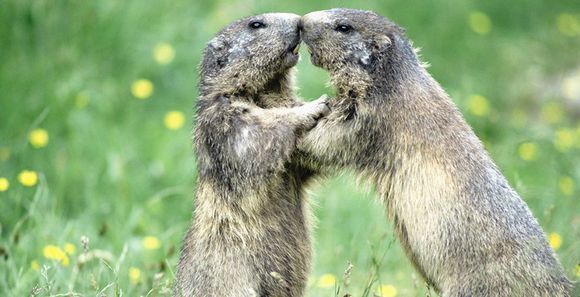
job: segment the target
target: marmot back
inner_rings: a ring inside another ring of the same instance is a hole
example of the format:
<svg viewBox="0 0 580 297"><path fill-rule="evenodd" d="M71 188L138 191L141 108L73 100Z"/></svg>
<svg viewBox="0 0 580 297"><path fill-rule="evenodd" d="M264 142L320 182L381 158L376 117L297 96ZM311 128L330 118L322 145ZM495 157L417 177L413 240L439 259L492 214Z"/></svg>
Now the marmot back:
<svg viewBox="0 0 580 297"><path fill-rule="evenodd" d="M423 67L400 27L375 13L349 9L336 9L311 13L302 17L303 39L309 47L313 64L328 70L338 96L329 102L333 111L302 139L298 148L313 157L308 161L313 168L352 168L375 183L378 191L395 226L398 238L412 263L431 285L445 297L476 296L571 296L571 286L537 221L524 202L510 186L448 96Z"/></svg>
<svg viewBox="0 0 580 297"><path fill-rule="evenodd" d="M217 297L252 296L295 297L302 296L310 269L311 256L310 223L310 210L303 193L303 186L310 174L291 163L298 136L315 125L317 120L329 111L323 100L302 104L296 101L293 90L291 69L298 60L297 49L300 42L298 26L299 16L291 14L264 14L234 22L221 31L208 45L202 61L194 143L197 158L198 178L193 223L184 241L178 266L175 296Z"/></svg>

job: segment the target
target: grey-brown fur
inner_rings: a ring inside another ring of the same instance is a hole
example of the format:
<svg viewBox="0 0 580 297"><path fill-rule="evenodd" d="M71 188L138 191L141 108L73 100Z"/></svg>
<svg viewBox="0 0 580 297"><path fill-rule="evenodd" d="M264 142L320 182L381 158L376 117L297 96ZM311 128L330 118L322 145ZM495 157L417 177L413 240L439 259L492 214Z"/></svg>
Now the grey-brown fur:
<svg viewBox="0 0 580 297"><path fill-rule="evenodd" d="M570 296L572 285L565 275L540 226L524 202L510 186L449 97L434 79L427 73L400 27L375 13L348 9L335 9L308 14L302 18L302 38L312 52L311 60L316 65L328 70L338 95L329 102L332 112L301 139L299 149L313 156L309 161L311 167L331 170L352 168L374 184L396 229L396 233L409 259L428 282L443 296Z"/></svg>
<svg viewBox="0 0 580 297"><path fill-rule="evenodd" d="M199 170L193 223L185 239L178 266L175 296L215 297L254 296L289 297L302 296L310 268L311 257L310 222L310 210L303 193L304 185L313 173L296 166L292 161L298 135L315 125L317 120L329 111L325 102L320 100L302 105L294 96L292 68L299 58L294 50L299 42L298 16L290 14L264 14L243 19L226 26L208 45L201 65L200 96L197 105L197 123L194 135L194 143ZM251 28L251 24L257 21L264 23L263 28Z"/></svg>

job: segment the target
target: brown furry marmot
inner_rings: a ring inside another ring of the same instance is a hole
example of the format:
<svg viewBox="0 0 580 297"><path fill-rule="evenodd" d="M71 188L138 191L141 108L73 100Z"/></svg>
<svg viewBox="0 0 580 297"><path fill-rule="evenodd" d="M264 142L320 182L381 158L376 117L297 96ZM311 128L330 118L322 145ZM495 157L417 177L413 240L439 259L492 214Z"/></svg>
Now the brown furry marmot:
<svg viewBox="0 0 580 297"><path fill-rule="evenodd" d="M202 63L194 142L199 170L193 223L185 239L178 266L175 295L180 296L215 297L254 296L289 297L302 296L310 269L311 255L310 222L310 210L303 193L304 185L313 172L298 167L291 162L298 136L315 125L317 120L329 111L323 99L302 105L294 96L292 67L298 62L297 48L300 42L298 25L300 17L296 15L275 13L248 17L228 25L208 44Z"/></svg>
<svg viewBox="0 0 580 297"><path fill-rule="evenodd" d="M302 138L298 149L312 156L309 166L333 169L352 168L374 184L396 229L396 234L410 260L427 281L443 296L570 296L572 287L538 223L524 202L510 186L449 97L436 81L427 73L400 27L375 13L349 9L335 9L307 14L301 18L302 38L310 49L312 63L329 71L338 96L329 102L332 112Z"/></svg>

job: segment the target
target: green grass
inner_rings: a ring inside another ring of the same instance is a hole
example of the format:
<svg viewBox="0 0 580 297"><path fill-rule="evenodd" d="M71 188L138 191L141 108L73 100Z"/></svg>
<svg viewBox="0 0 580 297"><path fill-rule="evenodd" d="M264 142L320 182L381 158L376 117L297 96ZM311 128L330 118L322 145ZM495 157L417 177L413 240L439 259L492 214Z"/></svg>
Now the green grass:
<svg viewBox="0 0 580 297"><path fill-rule="evenodd" d="M470 1L266 1L140 1L0 0L0 176L11 184L0 195L0 296L63 296L86 295L169 296L182 237L190 222L196 170L191 144L191 120L178 130L167 130L163 120L166 113L175 109L191 119L196 98L197 67L202 49L220 27L240 17L274 10L303 14L311 11L344 6L374 10L403 25L416 46L422 48L422 57L432 65L428 70L449 92L508 179L531 208L546 232L560 234L563 242L556 252L571 279L578 279L577 265L580 260L580 217L579 213L580 173L580 60L580 7L576 1ZM379 284L395 285L399 296L425 296L427 289L401 251L374 193L356 185L352 176L346 173L314 187L310 194L318 220L315 246L316 256L307 296L335 296L335 288L321 288L318 283L322 274L333 274L340 281L349 261L353 265L347 289L341 282L341 294L372 296ZM326 85L327 73L310 65L305 51L298 71L300 95L309 99L332 92ZM67 264L46 258L42 252L47 245L63 246L70 242L77 248ZM151 57L154 46L165 41L175 48L175 58L169 65L160 65ZM491 20L491 30L485 35L476 34L469 24L470 13L480 10ZM154 83L154 94L144 101L131 95L131 84L142 77ZM46 130L50 138L46 147L34 148L29 142L29 132L39 128ZM17 177L23 169L38 172L38 182L30 188L21 184ZM470 95L483 94L489 112L476 116L486 107L470 106ZM143 247L144 236L154 236L160 240L160 248L149 250ZM532 144L531 160L522 160L519 149L524 142ZM131 266L140 270L140 282L131 282L129 276ZM82 250L81 235L89 239L87 253Z"/></svg>

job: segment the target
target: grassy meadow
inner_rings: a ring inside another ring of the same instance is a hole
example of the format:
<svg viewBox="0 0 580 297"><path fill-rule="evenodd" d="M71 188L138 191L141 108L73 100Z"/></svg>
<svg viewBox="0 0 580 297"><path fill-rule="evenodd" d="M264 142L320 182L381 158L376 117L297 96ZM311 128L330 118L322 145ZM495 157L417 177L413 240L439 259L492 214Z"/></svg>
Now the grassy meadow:
<svg viewBox="0 0 580 297"><path fill-rule="evenodd" d="M190 222L195 188L196 168L191 141L199 59L205 45L221 27L240 17L271 11L302 13L335 7L349 7L374 10L405 27L408 36L421 51L423 60L431 64L429 71L450 94L510 182L528 204L547 234L570 278L580 278L580 6L577 0L443 1L256 1L144 1L2 0L0 10L0 296L170 296L182 237ZM419 277L405 257L372 190L357 184L347 171L312 188L310 197L318 220L315 236L315 261L306 296L436 296ZM304 46L298 72L299 94L308 100L333 91L327 87L328 74L311 65ZM347 281L342 276L352 262Z"/></svg>

